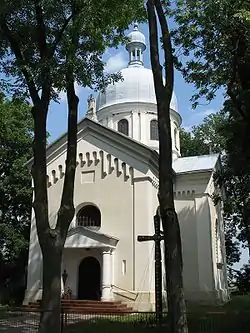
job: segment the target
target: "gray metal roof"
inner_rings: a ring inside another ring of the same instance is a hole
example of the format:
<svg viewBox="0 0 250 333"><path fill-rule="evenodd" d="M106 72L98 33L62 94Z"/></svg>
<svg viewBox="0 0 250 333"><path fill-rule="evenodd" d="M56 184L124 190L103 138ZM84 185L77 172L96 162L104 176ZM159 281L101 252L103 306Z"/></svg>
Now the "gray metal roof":
<svg viewBox="0 0 250 333"><path fill-rule="evenodd" d="M209 155L195 156L187 157L183 157L179 158L174 161L173 162L173 168L174 170L177 174L184 173L200 172L211 171L214 169L219 157L219 154L213 154Z"/></svg>

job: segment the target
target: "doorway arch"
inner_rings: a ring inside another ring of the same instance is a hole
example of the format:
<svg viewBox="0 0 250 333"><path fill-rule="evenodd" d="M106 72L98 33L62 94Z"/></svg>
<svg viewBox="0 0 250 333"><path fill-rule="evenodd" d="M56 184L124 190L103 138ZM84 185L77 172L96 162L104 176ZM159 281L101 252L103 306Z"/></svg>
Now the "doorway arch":
<svg viewBox="0 0 250 333"><path fill-rule="evenodd" d="M85 257L81 262L79 266L78 279L78 299L83 300L100 300L101 296L100 286L101 282L101 269L99 261L96 258L92 257Z"/></svg>

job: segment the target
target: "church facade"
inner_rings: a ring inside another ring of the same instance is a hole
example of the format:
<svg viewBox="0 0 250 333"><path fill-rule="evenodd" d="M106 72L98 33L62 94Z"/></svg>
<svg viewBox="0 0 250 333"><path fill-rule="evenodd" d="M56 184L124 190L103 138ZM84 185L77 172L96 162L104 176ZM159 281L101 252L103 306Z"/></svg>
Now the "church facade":
<svg viewBox="0 0 250 333"><path fill-rule="evenodd" d="M146 48L145 37L135 24L134 30L128 35L129 41L126 46L129 56L129 65L121 71L123 79L113 85L109 85L104 92L100 92L95 100L90 99L86 117L78 123L77 152L77 165L74 190L75 216L70 226L64 249L62 265L62 291L70 291L72 298L95 300L120 300L133 306L134 310L152 310L154 306L154 242L138 243L137 235L150 235L154 233L153 219L158 203L158 144L157 111L152 72L143 66L143 53ZM174 94L171 103L171 128L172 136L175 206L179 218L181 233L184 268L183 273L185 296L188 301L207 303L220 303L228 300L222 203L214 206L212 196L216 189L213 180L213 175L220 166L219 155L194 156L182 158L179 135L181 123L181 117L178 112L177 100ZM50 226L55 225L63 186L67 138L65 134L47 148L47 171ZM40 299L42 294L42 257L37 235L34 212L32 211L27 285L24 303Z"/></svg>

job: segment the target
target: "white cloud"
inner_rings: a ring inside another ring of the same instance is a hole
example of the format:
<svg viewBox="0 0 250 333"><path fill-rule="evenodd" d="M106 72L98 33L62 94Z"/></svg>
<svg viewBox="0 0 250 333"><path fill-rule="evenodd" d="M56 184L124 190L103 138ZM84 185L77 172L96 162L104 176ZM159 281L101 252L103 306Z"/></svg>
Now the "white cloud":
<svg viewBox="0 0 250 333"><path fill-rule="evenodd" d="M109 58L106 63L105 70L106 71L109 73L113 73L118 71L125 67L127 63L127 59L125 54L124 52L120 52L115 55Z"/></svg>
<svg viewBox="0 0 250 333"><path fill-rule="evenodd" d="M200 110L202 111L193 110L189 113L190 115L190 116L186 118L183 124L183 126L186 130L190 131L193 125L194 126L199 125L206 117L217 112L217 110L210 108L211 109Z"/></svg>
<svg viewBox="0 0 250 333"><path fill-rule="evenodd" d="M213 109L211 108L204 111L199 112L205 116L205 117L211 115L209 114L213 114L217 112L215 109Z"/></svg>

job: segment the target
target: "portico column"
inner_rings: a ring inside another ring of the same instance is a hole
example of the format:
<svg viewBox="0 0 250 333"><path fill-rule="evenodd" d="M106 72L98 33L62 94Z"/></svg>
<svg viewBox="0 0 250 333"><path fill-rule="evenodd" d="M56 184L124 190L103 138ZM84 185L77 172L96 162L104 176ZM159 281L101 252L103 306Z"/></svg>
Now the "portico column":
<svg viewBox="0 0 250 333"><path fill-rule="evenodd" d="M103 259L102 274L102 300L110 300L111 296L111 290L112 276L111 271L112 273L112 256L111 249L108 249L104 248L102 254Z"/></svg>

